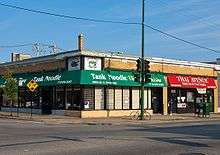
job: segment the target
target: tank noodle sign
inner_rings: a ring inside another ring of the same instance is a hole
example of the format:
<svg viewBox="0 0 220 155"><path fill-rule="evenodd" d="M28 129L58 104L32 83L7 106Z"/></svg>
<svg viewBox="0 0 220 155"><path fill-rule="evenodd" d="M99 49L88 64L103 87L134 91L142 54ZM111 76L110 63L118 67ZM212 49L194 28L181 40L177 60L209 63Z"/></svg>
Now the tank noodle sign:
<svg viewBox="0 0 220 155"><path fill-rule="evenodd" d="M215 82L214 79L210 78L199 77L187 76L181 76L173 75L169 75L168 78L169 84L171 87L175 87L192 88L216 88Z"/></svg>
<svg viewBox="0 0 220 155"><path fill-rule="evenodd" d="M72 84L93 85L105 85L126 86L138 86L141 84L139 83L134 81L134 74L133 72L123 71L106 71L86 70L75 70L71 71L67 71L59 72L55 71L40 73L27 74L23 74L17 75L15 76L18 81L20 87L25 86L31 80L32 80L36 81L39 85L40 86L50 86L55 85ZM166 85L164 74L158 73L152 73L151 78L151 82L146 84L145 85L145 86L150 87L165 87ZM5 81L1 76L0 79L0 87L4 86Z"/></svg>
<svg viewBox="0 0 220 155"><path fill-rule="evenodd" d="M87 84L104 85L108 85L125 86L140 86L140 83L134 81L134 74L133 72L119 71L82 71L81 74L81 84ZM159 73L152 73L151 76L151 81L150 83L146 83L145 86L152 87L162 87L166 86L164 75Z"/></svg>

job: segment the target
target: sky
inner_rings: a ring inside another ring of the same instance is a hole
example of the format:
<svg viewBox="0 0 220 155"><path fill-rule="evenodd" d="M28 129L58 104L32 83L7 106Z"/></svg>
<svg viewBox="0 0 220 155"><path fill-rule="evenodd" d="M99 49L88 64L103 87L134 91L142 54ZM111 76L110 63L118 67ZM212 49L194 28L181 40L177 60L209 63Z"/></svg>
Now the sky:
<svg viewBox="0 0 220 155"><path fill-rule="evenodd" d="M0 46L4 46L31 43L55 44L60 48L67 50L77 49L77 37L79 33L83 33L85 40L85 49L117 52L121 51L127 54L140 55L141 47L141 27L137 25L128 25L105 23L99 23L70 19L59 18L41 14L37 14L0 6ZM145 23L166 32L188 41L220 51L220 1L218 0L153 0L146 0L145 7ZM0 2L12 5L54 13L87 18L91 18L107 20L130 22L141 22L141 0L67 0L64 1L60 0L0 0ZM145 27L145 56L158 57L194 61L215 61L220 55L220 53L216 53L190 45L180 41L175 40ZM11 52L24 52L36 56L31 46L16 48L0 48L0 62L4 62L9 61ZM45 50L50 50L45 47Z"/></svg>

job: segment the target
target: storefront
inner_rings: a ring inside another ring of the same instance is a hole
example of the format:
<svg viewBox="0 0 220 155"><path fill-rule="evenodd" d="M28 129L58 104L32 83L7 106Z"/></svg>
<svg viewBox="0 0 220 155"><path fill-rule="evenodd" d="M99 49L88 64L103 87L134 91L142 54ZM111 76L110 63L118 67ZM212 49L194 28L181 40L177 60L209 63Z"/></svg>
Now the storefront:
<svg viewBox="0 0 220 155"><path fill-rule="evenodd" d="M202 102L207 102L211 103L211 110L213 113L214 109L214 89L217 87L213 78L198 77L190 76L170 75L167 76L168 82L168 112L179 113L191 113L195 112L195 109L196 105Z"/></svg>
<svg viewBox="0 0 220 155"><path fill-rule="evenodd" d="M16 75L16 80L17 78L19 86L18 97L18 102L13 104L14 107L25 108L30 108L31 104L30 99L30 93L25 85L32 79L38 83L39 87L36 91L32 106L33 109L40 109L41 113L48 114L54 113L66 110L82 110L86 111L115 110L133 110L140 109L139 101L140 97L139 83L134 81L134 72L130 71L120 71L106 70L102 71L80 70L75 70L71 71L64 71L60 72L56 71L37 73ZM155 97L162 97L160 90L164 87L166 87L166 84L164 74L160 73L152 73L152 79L151 83L146 84L145 93L144 91L145 98L144 107L147 109L153 109L154 112L162 112L157 109L162 109L162 102ZM3 94L4 101L2 101L2 107L9 107L4 96ZM0 80L2 87L4 86L4 81L3 79Z"/></svg>

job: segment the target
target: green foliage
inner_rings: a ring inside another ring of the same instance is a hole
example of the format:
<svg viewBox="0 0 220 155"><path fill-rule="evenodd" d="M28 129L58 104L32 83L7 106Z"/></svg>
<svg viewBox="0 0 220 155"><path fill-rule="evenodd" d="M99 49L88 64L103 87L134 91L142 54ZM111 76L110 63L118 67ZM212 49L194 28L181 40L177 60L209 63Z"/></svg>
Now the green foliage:
<svg viewBox="0 0 220 155"><path fill-rule="evenodd" d="M14 79L12 73L8 68L3 77L5 80L5 87L3 89L4 92L7 97L11 102L15 102L17 97L18 86L17 81L15 78Z"/></svg>

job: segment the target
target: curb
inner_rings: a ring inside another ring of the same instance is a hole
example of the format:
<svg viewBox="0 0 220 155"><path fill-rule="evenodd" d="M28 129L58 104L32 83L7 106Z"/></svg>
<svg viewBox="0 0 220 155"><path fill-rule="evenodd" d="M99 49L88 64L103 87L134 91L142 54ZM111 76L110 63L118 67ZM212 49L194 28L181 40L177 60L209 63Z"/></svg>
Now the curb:
<svg viewBox="0 0 220 155"><path fill-rule="evenodd" d="M4 115L0 114L0 118L7 119L11 119L24 121L35 122L39 122L47 124L54 124L52 125L59 124L67 124L72 125L76 124L91 125L100 125L104 126L119 125L142 125L147 124L152 125L156 124L173 123L182 123L199 122L216 121L220 120L220 117L197 118L193 117L193 119L172 118L170 119L156 119L140 121L136 120L128 120L124 121L116 120L114 123L114 119L111 123L111 120L104 122L101 120L97 121L86 121L82 120L75 122L66 122L56 121L54 118L53 121L51 121L49 120L53 118L50 118L46 120L33 118L25 118L14 116Z"/></svg>

